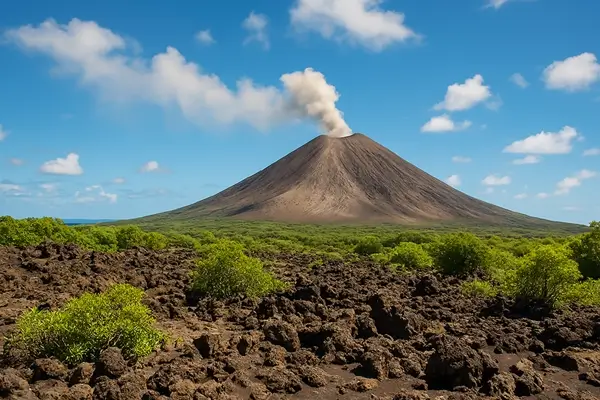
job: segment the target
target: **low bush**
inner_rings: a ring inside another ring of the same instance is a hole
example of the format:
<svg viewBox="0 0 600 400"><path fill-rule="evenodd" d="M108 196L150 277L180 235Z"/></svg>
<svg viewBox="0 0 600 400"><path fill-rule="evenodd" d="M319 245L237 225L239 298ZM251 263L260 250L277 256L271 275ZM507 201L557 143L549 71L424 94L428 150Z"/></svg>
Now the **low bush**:
<svg viewBox="0 0 600 400"><path fill-rule="evenodd" d="M154 327L154 320L149 309L141 303L144 292L130 285L119 284L113 286L103 293L99 294L86 293L66 303L64 307L55 311L32 309L18 318L16 331L8 338L4 347L4 352L17 352L30 359L42 357L54 357L71 365L84 361L95 361L102 350L112 346L120 348L127 359L147 356L165 340L166 336Z"/></svg>
<svg viewBox="0 0 600 400"><path fill-rule="evenodd" d="M442 237L440 241L431 248L436 266L444 273L450 275L466 276L475 273L478 269L487 270L487 263L489 260L489 248L483 241L473 234L460 232L446 235Z"/></svg>
<svg viewBox="0 0 600 400"><path fill-rule="evenodd" d="M496 296L500 291L489 282L481 280L474 280L472 281L465 282L461 285L461 289L465 295L476 297L480 297L487 298Z"/></svg>
<svg viewBox="0 0 600 400"><path fill-rule="evenodd" d="M564 300L564 296L568 294L572 286L578 282L581 276L576 262L570 259L568 253L565 248L554 245L543 245L536 248L523 259L523 264L516 272L514 286L514 295L523 299L530 301L541 302L550 307L555 307L560 301Z"/></svg>
<svg viewBox="0 0 600 400"><path fill-rule="evenodd" d="M589 279L584 281L573 284L566 289L563 298L563 302L568 303L573 303L582 305L595 306L600 305L600 280Z"/></svg>
<svg viewBox="0 0 600 400"><path fill-rule="evenodd" d="M401 242L391 251L390 263L395 264L406 269L421 269L431 267L433 263L432 257L425 251L421 245L411 242Z"/></svg>
<svg viewBox="0 0 600 400"><path fill-rule="evenodd" d="M366 236L359 241L354 248L354 253L361 255L366 256L377 253L381 253L383 249L383 246L381 242L377 237L373 236Z"/></svg>
<svg viewBox="0 0 600 400"><path fill-rule="evenodd" d="M259 297L285 288L285 285L270 273L264 270L262 263L259 259L247 256L242 245L229 240L223 239L206 247L202 253L202 257L198 262L192 276L193 282L192 290L198 294L218 298L224 298L239 295L244 295L248 297Z"/></svg>
<svg viewBox="0 0 600 400"><path fill-rule="evenodd" d="M580 271L585 278L592 278L596 279L600 278L600 222L593 221L590 225L591 231L571 242L570 247L572 251L572 257L578 264Z"/></svg>

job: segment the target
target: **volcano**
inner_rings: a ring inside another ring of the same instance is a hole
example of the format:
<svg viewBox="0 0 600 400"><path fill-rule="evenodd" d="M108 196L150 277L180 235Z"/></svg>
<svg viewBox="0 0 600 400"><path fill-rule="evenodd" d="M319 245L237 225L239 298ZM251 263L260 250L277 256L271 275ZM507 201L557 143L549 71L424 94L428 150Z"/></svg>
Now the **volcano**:
<svg viewBox="0 0 600 400"><path fill-rule="evenodd" d="M317 137L259 172L212 196L188 206L164 213L154 215L146 218L174 219L215 218L229 217L248 220L261 220L304 223L387 223L408 224L438 222L466 222L489 225L522 226L547 226L553 222L514 212L477 199L457 190L406 161L388 149L359 132L346 137L336 138L323 135Z"/></svg>

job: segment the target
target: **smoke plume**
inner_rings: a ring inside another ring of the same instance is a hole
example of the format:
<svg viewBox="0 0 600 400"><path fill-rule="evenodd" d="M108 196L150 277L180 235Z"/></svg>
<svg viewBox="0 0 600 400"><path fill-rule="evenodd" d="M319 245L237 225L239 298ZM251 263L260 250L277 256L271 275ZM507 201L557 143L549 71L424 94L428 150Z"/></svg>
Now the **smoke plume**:
<svg viewBox="0 0 600 400"><path fill-rule="evenodd" d="M310 68L304 70L282 75L280 79L290 97L288 105L292 112L304 117L309 118L317 122L328 135L334 137L343 137L351 135L352 131L346 123L340 110L338 110L335 104L340 97L334 86L328 84L323 74Z"/></svg>

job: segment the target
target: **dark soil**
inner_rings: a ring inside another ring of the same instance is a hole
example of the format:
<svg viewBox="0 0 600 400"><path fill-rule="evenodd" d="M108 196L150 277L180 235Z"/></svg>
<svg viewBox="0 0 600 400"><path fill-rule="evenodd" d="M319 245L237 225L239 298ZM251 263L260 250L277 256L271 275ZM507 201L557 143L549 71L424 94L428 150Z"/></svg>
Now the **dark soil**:
<svg viewBox="0 0 600 400"><path fill-rule="evenodd" d="M98 362L69 366L52 359L40 359L25 363L4 356L0 361L0 397L15 399L195 399L425 399L532 398L573 400L600 398L600 309L584 308L554 313L542 319L532 311L502 298L485 300L463 297L459 280L430 275L407 276L367 262L309 267L311 256L283 256L273 264L276 274L294 285L289 292L257 300L235 299L224 302L197 298L186 293L194 254L187 252L133 250L117 254L91 254L73 246L44 245L23 250L0 248L0 334L9 332L21 312L39 305L51 310L85 291L98 292L117 282L126 282L146 290L146 301L164 330L177 340L138 363L126 362L115 347L103 352Z"/></svg>

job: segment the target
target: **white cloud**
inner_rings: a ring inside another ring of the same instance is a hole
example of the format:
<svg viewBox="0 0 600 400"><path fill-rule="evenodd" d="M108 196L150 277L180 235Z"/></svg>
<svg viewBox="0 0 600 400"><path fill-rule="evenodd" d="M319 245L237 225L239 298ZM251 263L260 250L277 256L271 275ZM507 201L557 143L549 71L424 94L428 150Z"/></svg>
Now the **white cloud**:
<svg viewBox="0 0 600 400"><path fill-rule="evenodd" d="M110 203L116 203L119 195L115 194L106 192L101 185L94 185L85 188L85 192L83 193L78 190L75 194L75 202L80 203L87 203L103 201L107 201Z"/></svg>
<svg viewBox="0 0 600 400"><path fill-rule="evenodd" d="M600 155L600 148L590 148L592 149L588 149L583 152L583 156L596 156Z"/></svg>
<svg viewBox="0 0 600 400"><path fill-rule="evenodd" d="M462 156L456 156L452 157L452 162L457 163L469 163L473 160L471 158Z"/></svg>
<svg viewBox="0 0 600 400"><path fill-rule="evenodd" d="M44 192L48 193L52 193L56 191L57 189L57 184L45 183L41 184L39 186Z"/></svg>
<svg viewBox="0 0 600 400"><path fill-rule="evenodd" d="M573 92L587 89L594 83L600 80L600 65L597 61L596 56L592 53L587 52L579 55L567 58L561 61L555 61L544 70L543 75L543 79L548 89L564 90L569 92Z"/></svg>
<svg viewBox="0 0 600 400"><path fill-rule="evenodd" d="M10 183L6 183L0 182L0 192L20 192L24 190L22 187L16 184Z"/></svg>
<svg viewBox="0 0 600 400"><path fill-rule="evenodd" d="M467 79L463 84L457 83L448 86L444 101L435 105L434 109L439 110L444 109L448 111L457 111L469 109L491 97L490 87L483 85L484 78L479 74Z"/></svg>
<svg viewBox="0 0 600 400"><path fill-rule="evenodd" d="M454 122L448 114L444 114L440 116L433 117L426 123L421 127L421 132L437 133L442 132L458 131L466 129L472 125L471 121L466 120L459 123Z"/></svg>
<svg viewBox="0 0 600 400"><path fill-rule="evenodd" d="M209 45L215 43L215 41L210 31L211 30L201 30L195 34L195 38L198 42L202 44Z"/></svg>
<svg viewBox="0 0 600 400"><path fill-rule="evenodd" d="M520 199L524 199L528 197L528 194L526 193L520 193L516 195L515 194L514 198L520 200Z"/></svg>
<svg viewBox="0 0 600 400"><path fill-rule="evenodd" d="M255 41L261 44L265 49L269 49L270 45L268 34L267 35L268 18L263 14L255 13L253 10L243 22L241 26L248 31L248 35L244 41L245 44Z"/></svg>
<svg viewBox="0 0 600 400"><path fill-rule="evenodd" d="M515 74L511 75L510 80L512 82L518 86L522 88L525 88L530 85L529 84L525 78L519 73L513 73Z"/></svg>
<svg viewBox="0 0 600 400"><path fill-rule="evenodd" d="M16 166L20 166L24 164L24 160L17 158L12 158L9 160L12 165Z"/></svg>
<svg viewBox="0 0 600 400"><path fill-rule="evenodd" d="M455 187L457 187L461 185L462 182L461 182L460 176L455 174L450 176L444 181L449 185Z"/></svg>
<svg viewBox="0 0 600 400"><path fill-rule="evenodd" d="M3 127L0 123L0 141L2 141L7 137L8 133L6 130L5 131Z"/></svg>
<svg viewBox="0 0 600 400"><path fill-rule="evenodd" d="M544 192L541 192L537 194L536 197L541 199L545 199L551 196L549 194Z"/></svg>
<svg viewBox="0 0 600 400"><path fill-rule="evenodd" d="M114 179L113 180L112 182L116 184L123 184L127 181L123 178L119 177Z"/></svg>
<svg viewBox="0 0 600 400"><path fill-rule="evenodd" d="M140 171L143 172L156 172L160 171L160 167L157 161L149 161L141 167Z"/></svg>
<svg viewBox="0 0 600 400"><path fill-rule="evenodd" d="M532 164L536 164L540 162L541 161L541 157L540 156L532 155L528 155L523 158L513 160L513 164L518 165Z"/></svg>
<svg viewBox="0 0 600 400"><path fill-rule="evenodd" d="M494 186L509 185L511 182L511 178L508 176L488 175L490 176L488 176L482 180L482 184L486 185L487 186Z"/></svg>
<svg viewBox="0 0 600 400"><path fill-rule="evenodd" d="M79 175L83 174L83 170L79 163L79 155L75 153L69 153L66 158L59 158L45 162L40 168L41 172L49 174L66 175Z"/></svg>
<svg viewBox="0 0 600 400"><path fill-rule="evenodd" d="M558 133L546 132L543 131L537 134L528 137L522 140L516 141L506 147L503 151L509 153L547 154L566 154L572 152L572 142L576 139L580 137L576 129L569 126L564 126Z"/></svg>
<svg viewBox="0 0 600 400"><path fill-rule="evenodd" d="M565 195L569 193L573 188L581 186L582 181L596 177L597 172L584 169L578 172L574 176L567 177L557 183L556 188L555 195Z"/></svg>
<svg viewBox="0 0 600 400"><path fill-rule="evenodd" d="M487 0L486 6L485 7L487 8L492 7L490 8L498 9L510 1L511 0Z"/></svg>
<svg viewBox="0 0 600 400"><path fill-rule="evenodd" d="M290 11L292 25L299 31L315 31L325 38L341 42L348 42L352 44L357 44L374 51L380 51L394 43L406 41L412 39L418 39L422 37L404 24L405 14L395 11L382 9L380 6L384 0L297 0L294 7Z"/></svg>
<svg viewBox="0 0 600 400"><path fill-rule="evenodd" d="M237 81L235 89L230 89L216 75L205 72L195 63L186 60L178 50L170 46L150 59L145 59L135 55L135 47L122 37L92 21L71 20L67 25L60 25L50 19L37 26L28 25L7 31L5 38L28 50L45 54L55 59L60 73L78 76L82 85L95 89L105 101L124 103L134 101L146 102L170 109L174 106L181 111L184 117L199 125L245 123L263 131L277 124L295 122L301 119L311 119L326 127L330 113L315 115L308 112L318 104L323 108L338 111L334 105L339 96L332 85L327 84L322 74L310 68L281 76L283 88L272 86L260 86L246 78ZM301 90L289 90L284 77L302 73L305 77ZM301 96L306 91L311 91L310 104L303 103ZM331 98L330 92L337 94Z"/></svg>

